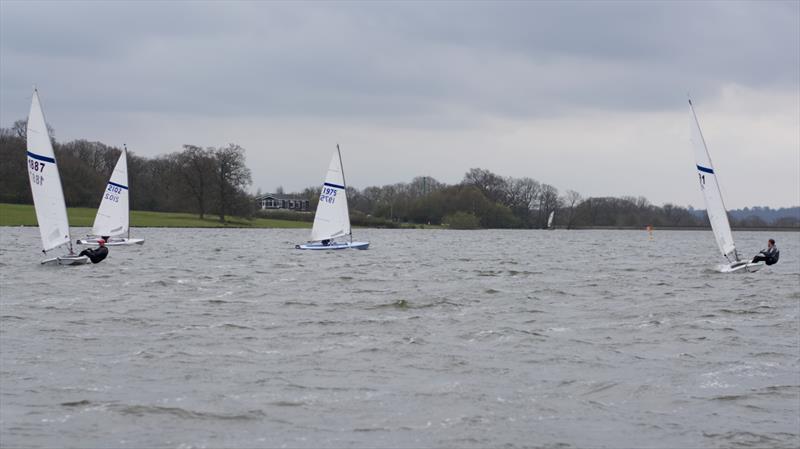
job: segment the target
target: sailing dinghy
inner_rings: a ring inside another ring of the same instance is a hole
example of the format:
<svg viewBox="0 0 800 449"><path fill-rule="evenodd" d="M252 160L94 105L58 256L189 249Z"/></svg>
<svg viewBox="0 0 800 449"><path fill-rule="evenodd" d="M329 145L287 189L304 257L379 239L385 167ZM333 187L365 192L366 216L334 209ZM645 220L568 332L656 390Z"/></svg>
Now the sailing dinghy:
<svg viewBox="0 0 800 449"><path fill-rule="evenodd" d="M727 214L723 201L716 173L711 160L691 99L689 99L691 138L701 190L703 194L710 223L721 253L729 263L719 266L719 271L724 273L733 272L755 272L764 266L763 262L752 263L749 259L745 260L741 259L735 247Z"/></svg>
<svg viewBox="0 0 800 449"><path fill-rule="evenodd" d="M346 195L346 186L340 150L337 143L337 149L333 154L322 188L312 228L310 241L305 244L296 245L296 249L310 250L367 249L370 242L354 242L352 238L352 232ZM349 241L335 241L335 239L349 236Z"/></svg>
<svg viewBox="0 0 800 449"><path fill-rule="evenodd" d="M54 153L38 94L38 90L34 89L32 101L27 124L26 136L27 144L27 161L31 190L44 253L68 244L68 254L43 260L41 264L54 265L79 265L91 262L88 257L76 255L72 248L66 207L62 187Z"/></svg>
<svg viewBox="0 0 800 449"><path fill-rule="evenodd" d="M547 223L547 228L548 230L552 230L554 229L553 224L553 222L555 211L551 211L551 212L549 215Z"/></svg>
<svg viewBox="0 0 800 449"><path fill-rule="evenodd" d="M129 200L127 166L127 149L125 145L120 157L115 166L101 201L92 229L92 235L76 242L82 245L98 245L98 240L103 237L106 246L124 246L136 244L143 245L144 239L138 238L130 238L129 215ZM127 233L127 237L120 236Z"/></svg>

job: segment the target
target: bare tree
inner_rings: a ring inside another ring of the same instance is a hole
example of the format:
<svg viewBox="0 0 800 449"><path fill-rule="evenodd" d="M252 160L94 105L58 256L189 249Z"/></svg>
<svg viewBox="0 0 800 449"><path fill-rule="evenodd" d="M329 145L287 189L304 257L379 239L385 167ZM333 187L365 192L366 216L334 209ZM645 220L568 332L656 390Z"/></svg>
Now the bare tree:
<svg viewBox="0 0 800 449"><path fill-rule="evenodd" d="M567 213L567 219L566 221L567 229L571 229L575 219L576 213L576 207L582 202L582 197L580 193L576 191L572 190L567 190L566 195L563 202Z"/></svg>
<svg viewBox="0 0 800 449"><path fill-rule="evenodd" d="M12 126L12 132L20 138L25 139L27 135L27 119L19 119L14 122ZM46 124L47 129L51 140L51 143L55 143L55 133L54 129L50 124Z"/></svg>
<svg viewBox="0 0 800 449"><path fill-rule="evenodd" d="M500 176L495 174L489 170L477 168L471 168L465 175L462 184L476 186L489 200L506 204L505 192L507 191L507 180Z"/></svg>
<svg viewBox="0 0 800 449"><path fill-rule="evenodd" d="M419 198L441 189L444 185L433 177L427 176L418 176L413 179L409 185L409 193L412 198Z"/></svg>
<svg viewBox="0 0 800 449"><path fill-rule="evenodd" d="M539 199L539 223L541 227L545 227L547 218L551 212L556 211L560 205L560 199L558 195L558 190L553 186L546 184L542 184Z"/></svg>
<svg viewBox="0 0 800 449"><path fill-rule="evenodd" d="M217 187L219 207L218 212L220 221L224 222L234 198L243 190L251 184L251 173L249 168L245 164L245 150L238 145L232 143L225 147L219 148L213 151L213 158Z"/></svg>
<svg viewBox="0 0 800 449"><path fill-rule="evenodd" d="M177 173L180 173L191 195L196 200L200 219L204 218L208 205L208 198L211 188L211 182L214 178L215 170L215 163L213 149L202 149L201 147L192 145L184 145L184 151L174 155L173 160Z"/></svg>
<svg viewBox="0 0 800 449"><path fill-rule="evenodd" d="M540 194L541 187L540 183L530 178L527 177L523 178L508 178L505 183L506 189L505 194L506 204L522 221L525 226L530 226L530 219L531 211L535 206Z"/></svg>

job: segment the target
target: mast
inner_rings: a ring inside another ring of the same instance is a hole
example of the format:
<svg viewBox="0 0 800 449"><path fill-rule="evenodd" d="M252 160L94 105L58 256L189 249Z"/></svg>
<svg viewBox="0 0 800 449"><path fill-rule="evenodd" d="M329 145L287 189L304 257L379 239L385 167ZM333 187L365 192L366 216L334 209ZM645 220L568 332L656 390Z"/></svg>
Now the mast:
<svg viewBox="0 0 800 449"><path fill-rule="evenodd" d="M128 221L129 219L128 226L127 234L129 241L130 239L130 201L131 203L130 196L130 190L128 190L128 202L129 200L128 213L129 214ZM126 177L127 175L127 147L125 143L123 143L123 156L125 157L126 165ZM130 178L129 176L128 179L127 185L130 186L129 180Z"/></svg>
<svg viewBox="0 0 800 449"><path fill-rule="evenodd" d="M338 142L336 146L337 148L337 152L339 157L340 169L342 175L342 179L345 193L345 195L347 194L346 189L347 185L346 183L346 179L344 171L340 148ZM352 229L352 223L350 226L350 234L349 232L350 239L351 245L353 240ZM349 220L349 207L348 209L348 222Z"/></svg>

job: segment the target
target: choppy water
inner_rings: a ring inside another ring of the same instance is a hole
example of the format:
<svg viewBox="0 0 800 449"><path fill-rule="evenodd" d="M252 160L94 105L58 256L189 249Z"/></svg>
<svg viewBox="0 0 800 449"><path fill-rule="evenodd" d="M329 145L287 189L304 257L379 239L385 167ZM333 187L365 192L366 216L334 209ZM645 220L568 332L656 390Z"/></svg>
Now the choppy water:
<svg viewBox="0 0 800 449"><path fill-rule="evenodd" d="M710 269L719 261L711 232L656 232L652 242L643 231L498 231L360 230L357 237L373 241L370 251L302 252L291 247L306 238L307 230L185 230L137 229L135 235L148 238L144 247L112 248L107 262L91 267L39 267L38 230L2 228L0 234L0 445L10 447L798 447L800 441L800 233L735 233L740 248L755 253L773 235L782 251L781 263L755 274L719 274Z"/></svg>

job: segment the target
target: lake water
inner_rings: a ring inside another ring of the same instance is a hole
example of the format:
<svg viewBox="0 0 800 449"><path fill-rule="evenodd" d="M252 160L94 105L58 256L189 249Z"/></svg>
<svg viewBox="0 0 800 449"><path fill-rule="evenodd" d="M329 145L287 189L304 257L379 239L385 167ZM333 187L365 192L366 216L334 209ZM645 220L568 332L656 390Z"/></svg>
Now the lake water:
<svg viewBox="0 0 800 449"><path fill-rule="evenodd" d="M766 239L774 236L783 255L779 264L754 274L719 274L712 269L720 260L711 232L655 231L652 242L644 231L508 231L357 230L357 237L373 242L369 251L305 252L292 249L307 238L308 230L200 230L136 229L133 235L148 239L143 247L112 248L108 260L96 266L42 267L37 228L1 228L0 235L0 444L4 447L561 447L799 447L800 439L800 233L734 233L739 247L749 255L764 247Z"/></svg>

